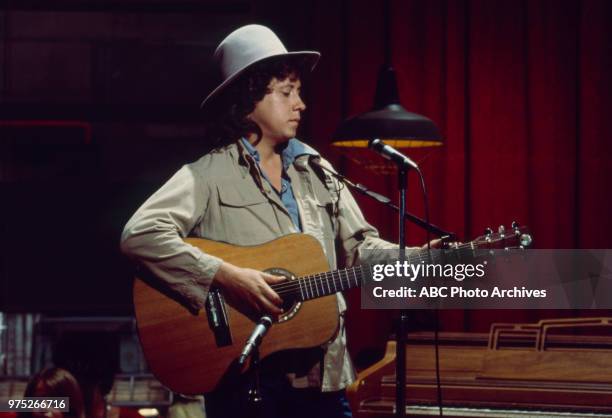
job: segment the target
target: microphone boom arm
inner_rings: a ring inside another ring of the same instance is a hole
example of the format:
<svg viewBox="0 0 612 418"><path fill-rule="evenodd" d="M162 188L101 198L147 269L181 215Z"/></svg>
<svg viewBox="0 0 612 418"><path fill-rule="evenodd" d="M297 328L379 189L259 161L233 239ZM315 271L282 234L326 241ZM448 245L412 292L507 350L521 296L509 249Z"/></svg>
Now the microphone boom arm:
<svg viewBox="0 0 612 418"><path fill-rule="evenodd" d="M324 166L314 159L312 163L316 165L333 176L340 181L356 191L373 199L397 212L399 211L399 207L392 203L391 199L381 194L372 191L368 189L363 185L359 183L354 183L344 176ZM435 225L428 223L424 220L406 211L404 216L407 220L439 237L451 240L455 240L455 234L451 232L446 231Z"/></svg>

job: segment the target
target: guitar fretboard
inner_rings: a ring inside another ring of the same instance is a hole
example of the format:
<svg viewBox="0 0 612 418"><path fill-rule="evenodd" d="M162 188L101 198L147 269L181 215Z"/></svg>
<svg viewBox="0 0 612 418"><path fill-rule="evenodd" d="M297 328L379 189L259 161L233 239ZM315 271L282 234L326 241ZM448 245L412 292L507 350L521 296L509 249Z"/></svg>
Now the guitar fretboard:
<svg viewBox="0 0 612 418"><path fill-rule="evenodd" d="M373 264L362 264L354 267L294 278L290 281L270 286L283 298L289 298L293 300L304 301L321 297L348 290L359 286L365 281L371 279L373 272ZM405 254L404 258L409 264L426 263L438 263L443 259L447 261L459 261L466 258L472 259L476 256L474 252L476 248L471 242L453 249L430 252L425 249L411 250Z"/></svg>
<svg viewBox="0 0 612 418"><path fill-rule="evenodd" d="M528 234L524 234L524 228L518 228L513 222L513 230L507 234L501 226L499 233L489 233L470 242L455 244L450 248L431 251L427 249L407 249L403 257L397 259L406 261L410 264L429 264L458 263L475 260L476 258L492 256L491 248L524 248L531 245L532 239ZM362 264L354 267L299 277L271 286L281 297L299 301L304 301L329 295L357 287L373 277L373 264ZM392 263L396 260L384 260L388 263Z"/></svg>

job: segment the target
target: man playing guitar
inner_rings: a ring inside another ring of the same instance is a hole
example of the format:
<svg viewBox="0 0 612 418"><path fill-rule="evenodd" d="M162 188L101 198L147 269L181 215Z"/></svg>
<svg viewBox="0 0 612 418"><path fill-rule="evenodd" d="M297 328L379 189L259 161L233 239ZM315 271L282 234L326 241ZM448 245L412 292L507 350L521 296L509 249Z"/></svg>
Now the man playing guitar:
<svg viewBox="0 0 612 418"><path fill-rule="evenodd" d="M319 166L332 167L314 149L295 138L302 115L306 108L300 94L302 76L314 68L320 55L312 51L288 52L270 28L249 24L234 31L220 43L213 57L222 75L222 83L201 103L207 123L207 138L215 148L196 161L181 168L137 210L125 227L121 243L122 251L136 261L179 297L184 305L194 312L203 309L210 288L219 288L228 304L252 319L265 314L276 316L282 313L282 299L270 286L282 282L285 278L232 264L223 260L223 254L211 255L187 243L182 239L191 236L243 246L259 245L285 235L300 232L313 236L321 245L331 269L377 261L364 259L364 250L395 248L395 245L380 239L376 230L366 222L352 195ZM262 415L270 418L291 416L344 417L351 415L343 390L356 378L347 350L343 319L347 304L339 291L336 295L340 324L335 337L314 353L315 362L302 371L272 371L263 366L261 371ZM205 395L208 417L246 416L250 410L246 394L249 389L248 379L242 379L229 389L221 388ZM307 357L294 359L299 363Z"/></svg>

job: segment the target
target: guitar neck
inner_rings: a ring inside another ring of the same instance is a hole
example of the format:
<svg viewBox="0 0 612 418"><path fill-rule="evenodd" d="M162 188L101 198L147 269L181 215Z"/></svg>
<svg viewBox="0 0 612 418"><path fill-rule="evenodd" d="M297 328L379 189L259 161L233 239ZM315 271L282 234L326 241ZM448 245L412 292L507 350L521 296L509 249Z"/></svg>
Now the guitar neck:
<svg viewBox="0 0 612 418"><path fill-rule="evenodd" d="M321 273L295 278L290 281L270 286L283 298L288 298L299 301L304 301L318 298L344 291L360 286L362 282L371 279L372 275L372 264L362 264L354 267ZM442 251L436 251L430 254L426 249L411 250L405 255L404 259L411 264L437 262L442 258ZM455 253L460 256L459 249L443 251Z"/></svg>
<svg viewBox="0 0 612 418"><path fill-rule="evenodd" d="M513 223L512 229L508 234L502 226L499 233L488 232L483 236L467 243L455 244L450 248L431 251L427 249L410 249L400 258L411 264L432 264L468 262L481 257L488 257L494 253L489 253L492 248L525 248L530 246L532 242L531 236L525 232L525 228L520 228ZM304 301L319 298L360 286L364 282L371 279L373 275L373 264L362 264L354 267L295 278L287 282L272 285L273 289L283 298L299 301ZM395 263L398 259L386 259L386 263Z"/></svg>

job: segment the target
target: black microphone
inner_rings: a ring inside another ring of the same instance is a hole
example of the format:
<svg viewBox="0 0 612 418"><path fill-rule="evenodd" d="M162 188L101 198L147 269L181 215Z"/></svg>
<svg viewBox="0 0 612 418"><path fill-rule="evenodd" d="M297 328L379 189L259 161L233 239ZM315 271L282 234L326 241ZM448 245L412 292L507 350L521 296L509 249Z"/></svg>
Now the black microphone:
<svg viewBox="0 0 612 418"><path fill-rule="evenodd" d="M273 322L271 316L265 315L260 318L251 335L248 339L242 352L239 358L238 363L241 367L245 363L247 359L251 354L252 351L259 346L263 338L271 326Z"/></svg>
<svg viewBox="0 0 612 418"><path fill-rule="evenodd" d="M382 140L378 139L371 139L368 145L371 149L379 154L385 158L394 162L407 168L413 168L419 170L418 165L411 159L398 151L392 147L386 144Z"/></svg>

